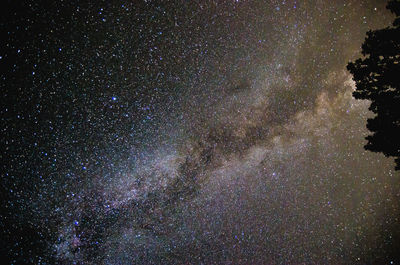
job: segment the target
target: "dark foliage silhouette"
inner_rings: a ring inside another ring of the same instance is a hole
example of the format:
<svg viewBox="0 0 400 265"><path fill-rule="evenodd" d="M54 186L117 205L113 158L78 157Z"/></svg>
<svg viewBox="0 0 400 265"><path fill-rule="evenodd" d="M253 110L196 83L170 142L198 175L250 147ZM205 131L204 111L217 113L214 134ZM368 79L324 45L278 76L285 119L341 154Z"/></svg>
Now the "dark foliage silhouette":
<svg viewBox="0 0 400 265"><path fill-rule="evenodd" d="M390 0L387 7L396 17L392 26L383 29L367 32L367 36L362 46L362 53L364 57L348 64L347 68L353 76L353 79L356 83L356 89L352 94L357 99L366 99L371 101L370 109L376 116L367 120L367 128L373 133L365 138L369 141L365 146L365 149L375 152L381 152L388 157L394 157L396 165L395 169L400 171L400 0Z"/></svg>

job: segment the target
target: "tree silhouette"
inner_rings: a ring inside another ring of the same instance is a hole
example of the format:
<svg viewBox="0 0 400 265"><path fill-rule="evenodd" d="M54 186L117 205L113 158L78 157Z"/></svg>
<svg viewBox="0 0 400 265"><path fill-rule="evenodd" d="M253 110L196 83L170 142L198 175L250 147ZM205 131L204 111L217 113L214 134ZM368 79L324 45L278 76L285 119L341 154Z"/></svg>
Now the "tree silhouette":
<svg viewBox="0 0 400 265"><path fill-rule="evenodd" d="M387 7L396 17L391 27L367 32L367 36L362 46L362 52L363 58L359 58L354 62L350 62L347 66L356 84L356 89L353 93L354 98L371 100L371 104L369 108L377 116L367 120L367 128L373 133L365 138L369 141L364 148L373 152L381 152L388 157L390 156L395 158L396 170L400 170L400 0L392 0L388 2Z"/></svg>

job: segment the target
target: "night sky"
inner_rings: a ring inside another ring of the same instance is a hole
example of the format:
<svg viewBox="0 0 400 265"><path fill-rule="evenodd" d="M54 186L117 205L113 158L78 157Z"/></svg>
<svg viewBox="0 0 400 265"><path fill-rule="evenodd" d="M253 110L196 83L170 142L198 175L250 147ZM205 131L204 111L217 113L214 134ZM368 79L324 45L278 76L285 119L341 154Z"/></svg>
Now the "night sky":
<svg viewBox="0 0 400 265"><path fill-rule="evenodd" d="M367 30L390 26L393 19L383 0L329 0L123 1L9 1L2 1L0 31L1 131L0 249L9 264L400 264L397 252L400 248L400 173L394 171L394 160L364 150L369 102L352 99L354 83L346 69L347 63L361 56L360 52Z"/></svg>

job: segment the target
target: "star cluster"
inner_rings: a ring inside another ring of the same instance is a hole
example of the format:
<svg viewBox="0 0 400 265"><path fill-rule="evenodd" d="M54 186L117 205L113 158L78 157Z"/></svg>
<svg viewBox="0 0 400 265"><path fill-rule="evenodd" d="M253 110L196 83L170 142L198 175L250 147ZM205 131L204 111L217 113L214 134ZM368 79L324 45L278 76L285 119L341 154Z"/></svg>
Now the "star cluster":
<svg viewBox="0 0 400 265"><path fill-rule="evenodd" d="M2 8L1 29L2 38L0 58L2 146L1 195L4 202L1 206L2 249L11 264L334 264L396 264L400 261L396 255L400 240L399 220L400 182L392 160L364 150L368 102L355 101L351 95L355 85L345 69L347 62L358 57L366 30L390 26L392 16L385 8L385 1L371 0L306 1L288 0L249 1L245 0L197 1L149 1L58 1L51 3L40 1L9 2Z"/></svg>

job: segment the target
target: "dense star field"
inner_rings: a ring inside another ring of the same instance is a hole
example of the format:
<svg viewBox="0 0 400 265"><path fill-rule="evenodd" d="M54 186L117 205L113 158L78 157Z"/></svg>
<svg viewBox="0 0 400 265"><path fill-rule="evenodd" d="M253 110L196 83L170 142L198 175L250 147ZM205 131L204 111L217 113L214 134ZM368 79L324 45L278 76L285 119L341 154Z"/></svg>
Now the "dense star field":
<svg viewBox="0 0 400 265"><path fill-rule="evenodd" d="M399 264L397 252L400 247L400 173L394 171L394 160L364 150L369 102L352 99L354 83L346 69L347 62L359 57L366 31L389 26L394 18L382 0L314 0L138 1L4 1L1 8L1 146L1 255L13 264Z"/></svg>

